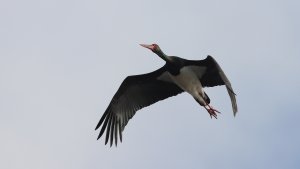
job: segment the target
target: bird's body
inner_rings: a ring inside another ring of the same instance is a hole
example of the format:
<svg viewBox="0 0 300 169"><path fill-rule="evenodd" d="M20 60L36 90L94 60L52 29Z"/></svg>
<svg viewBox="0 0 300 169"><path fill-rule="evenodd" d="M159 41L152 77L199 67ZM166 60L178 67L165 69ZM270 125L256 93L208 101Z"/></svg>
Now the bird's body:
<svg viewBox="0 0 300 169"><path fill-rule="evenodd" d="M116 93L96 127L97 130L102 124L102 127L98 139L102 136L106 129L106 138L105 143L107 143L110 137L110 144L112 145L114 137L117 145L118 134L122 142L122 132L129 120L134 115L137 110L150 105L156 102L178 94L184 92L184 91L188 93L202 106L207 110L211 117L217 117L216 110L209 105L210 99L204 91L203 87L210 87L220 85L226 85L228 93L231 99L234 116L237 111L237 106L234 92L229 81L216 61L210 56L203 60L188 60L173 56L166 56L155 43L151 45L141 45L149 49L150 49L160 57L167 62L165 65L156 71L146 74L141 75L129 76L125 79Z"/></svg>
<svg viewBox="0 0 300 169"><path fill-rule="evenodd" d="M202 85L197 75L193 70L191 67L182 67L180 70L178 75L173 75L168 72L168 74L174 83L186 92L187 92L199 101L205 105L205 102L203 98L201 98L205 96L204 93ZM205 69L204 67L203 69Z"/></svg>

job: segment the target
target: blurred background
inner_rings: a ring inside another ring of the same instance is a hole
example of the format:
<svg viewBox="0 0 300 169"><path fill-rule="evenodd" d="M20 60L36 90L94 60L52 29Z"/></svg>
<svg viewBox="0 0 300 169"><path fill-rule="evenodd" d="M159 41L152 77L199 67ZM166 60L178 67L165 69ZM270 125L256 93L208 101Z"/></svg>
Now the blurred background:
<svg viewBox="0 0 300 169"><path fill-rule="evenodd" d="M300 83L300 42L299 1L293 0L280 1L262 0L245 1L231 0L226 1L210 0L161 1L155 0L147 1L129 0L125 1L85 0L13 0L0 2L0 168L7 169L97 169L108 169L119 168L126 169L181 168L200 169L266 169L293 169L300 168L299 153ZM212 105L223 113L216 119L211 119L205 109L197 104L192 97L185 93L157 103L139 111L129 123L123 134L123 143L111 148L104 145L104 139L96 140L99 131L94 131L95 126L121 83L126 76L151 72L163 66L164 62L152 52L137 45L141 43L157 43L166 54L197 60L204 59L208 54L213 56L220 64L230 80L237 95L239 111L234 119L229 97L224 86L205 89L212 101Z"/></svg>

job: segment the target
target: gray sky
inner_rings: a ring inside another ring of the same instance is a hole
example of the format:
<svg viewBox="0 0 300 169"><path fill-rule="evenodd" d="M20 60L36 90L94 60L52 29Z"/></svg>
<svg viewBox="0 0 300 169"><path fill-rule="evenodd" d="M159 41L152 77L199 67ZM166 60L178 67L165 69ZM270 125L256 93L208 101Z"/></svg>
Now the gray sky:
<svg viewBox="0 0 300 169"><path fill-rule="evenodd" d="M300 152L299 118L300 82L300 42L299 1L286 0L282 1L261 0L243 1L232 0L224 1L211 0L207 1L160 1L156 0L146 1L130 0L124 1L80 0L17 0L7 1L1 0L0 8L0 169L83 169L110 169L114 168L133 169L173 168L208 169L266 169L293 169L300 168L299 156ZM99 131L94 131L95 126L123 79L129 75L146 73L155 70L164 64L162 60L151 52L139 46L138 43L157 43L168 54L190 59L203 59L209 54L215 57L231 81L237 95L239 110L237 117L233 118L230 101L224 86L205 89L212 100L212 105L222 112L218 120L210 119L208 113L187 94L182 94L158 103L139 111L129 123L123 134L123 143L115 147L104 146L104 140L95 141Z"/></svg>

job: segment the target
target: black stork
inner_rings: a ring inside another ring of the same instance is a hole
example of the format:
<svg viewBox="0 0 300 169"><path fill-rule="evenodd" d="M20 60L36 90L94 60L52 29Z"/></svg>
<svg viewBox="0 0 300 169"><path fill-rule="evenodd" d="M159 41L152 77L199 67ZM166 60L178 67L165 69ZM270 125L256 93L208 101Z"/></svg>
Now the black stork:
<svg viewBox="0 0 300 169"><path fill-rule="evenodd" d="M211 117L217 118L217 113L221 113L219 111L213 108L210 104L210 99L203 89L205 87L211 87L221 85L225 85L231 100L234 117L238 110L235 95L235 94L227 77L219 65L212 56L208 56L203 60L188 60L174 56L169 56L163 53L163 52L157 44L148 45L142 44L140 45L151 50L166 62L164 66L157 70L150 73L139 75L130 76L126 77L112 99L109 105L97 125L95 131L102 125L98 139L101 137L106 129L105 145L110 140L110 146L112 146L114 140L117 147L118 134L121 142L122 142L122 133L127 123L134 115L137 111L145 107L172 96L174 96L185 91L189 93L199 104L205 108Z"/></svg>

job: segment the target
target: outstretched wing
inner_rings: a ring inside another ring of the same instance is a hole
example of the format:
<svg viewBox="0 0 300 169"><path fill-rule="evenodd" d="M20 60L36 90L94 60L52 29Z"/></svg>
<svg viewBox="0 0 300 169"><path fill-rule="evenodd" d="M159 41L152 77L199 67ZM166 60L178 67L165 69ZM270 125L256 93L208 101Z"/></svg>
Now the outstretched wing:
<svg viewBox="0 0 300 169"><path fill-rule="evenodd" d="M184 91L169 80L163 78L168 78L165 76L160 76L166 71L166 67L164 65L163 67L153 72L146 74L141 75L129 76L124 80L116 93L112 99L104 114L102 116L99 122L96 127L96 131L101 125L100 135L99 133L98 140L102 135L106 129L106 136L105 143L106 145L110 137L110 145L112 146L114 139L117 146L118 134L122 142L122 132L129 120L133 117L137 110L139 110L154 103L172 96L174 96Z"/></svg>
<svg viewBox="0 0 300 169"><path fill-rule="evenodd" d="M238 110L235 95L236 95L234 92L230 82L223 71L219 65L213 57L208 55L206 59L197 61L191 61L187 62L192 68L196 72L197 72L198 77L200 80L203 87L211 87L219 85L225 85L231 100L233 112L235 116Z"/></svg>

